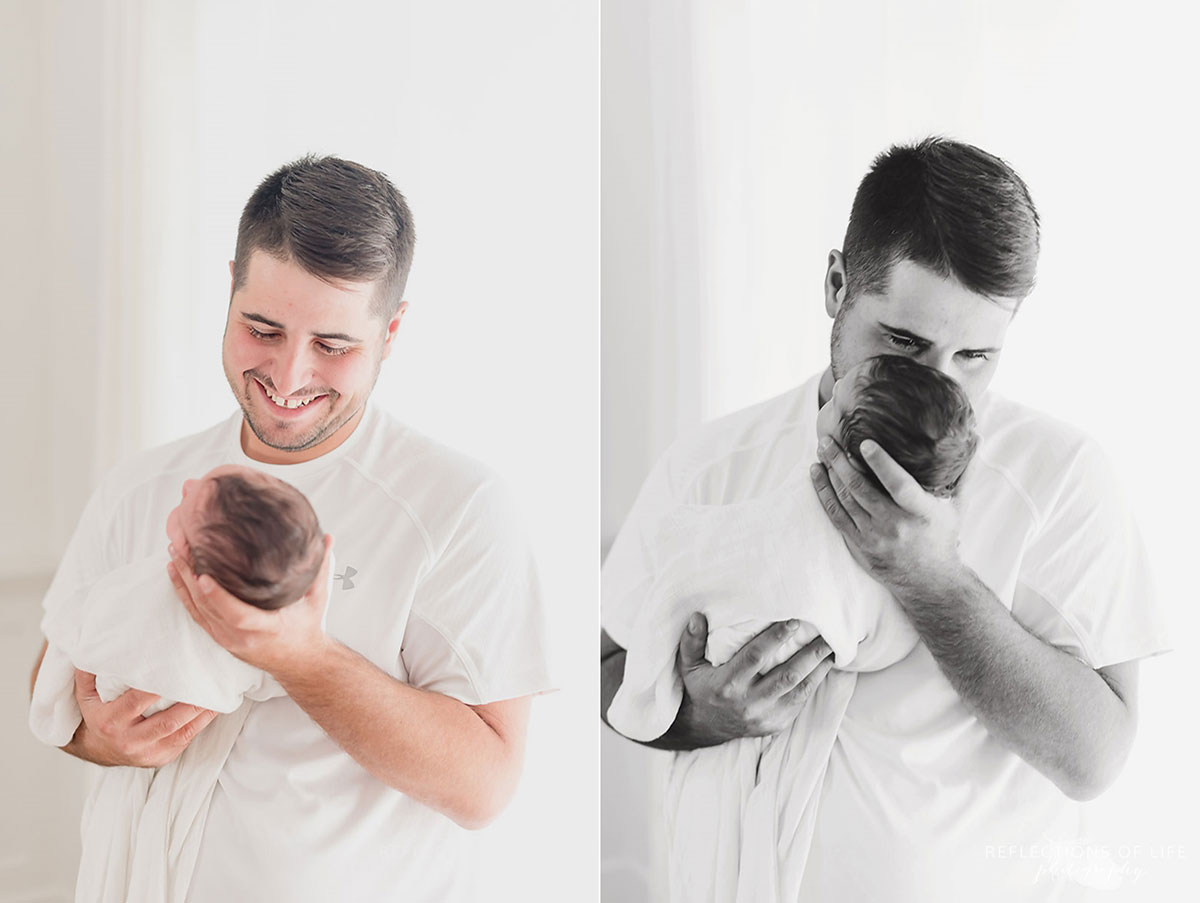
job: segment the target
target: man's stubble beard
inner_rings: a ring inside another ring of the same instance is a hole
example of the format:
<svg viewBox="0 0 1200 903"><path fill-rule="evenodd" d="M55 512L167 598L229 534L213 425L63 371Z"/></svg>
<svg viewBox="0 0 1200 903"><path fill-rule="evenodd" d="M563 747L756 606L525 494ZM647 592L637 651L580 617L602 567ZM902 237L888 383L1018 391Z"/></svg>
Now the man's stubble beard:
<svg viewBox="0 0 1200 903"><path fill-rule="evenodd" d="M287 444L280 444L268 437L256 422L251 410L251 393L255 390L249 385L256 379L246 373L242 374L243 382L239 390L230 379L230 385L242 411L244 420L258 440L268 447L279 451L290 452L299 452L314 447L336 432L358 414L373 390L381 370L382 358L376 361L372 380L361 405L346 412L345 416L340 418L335 416L330 420L316 425L312 434L304 439ZM330 405L343 396L331 391L325 395Z"/></svg>
<svg viewBox="0 0 1200 903"><path fill-rule="evenodd" d="M846 370L841 365L843 321L849 302L840 307L835 315L831 329L830 348L830 368L835 381L841 378Z"/></svg>
<svg viewBox="0 0 1200 903"><path fill-rule="evenodd" d="M279 444L278 441L268 436L258 425L247 404L241 403L244 419L254 435L265 445L278 451L297 452L306 450L318 444L350 420L354 415L355 411L349 412L346 417L339 422L335 419L325 423L318 423L313 434L306 438L285 444Z"/></svg>

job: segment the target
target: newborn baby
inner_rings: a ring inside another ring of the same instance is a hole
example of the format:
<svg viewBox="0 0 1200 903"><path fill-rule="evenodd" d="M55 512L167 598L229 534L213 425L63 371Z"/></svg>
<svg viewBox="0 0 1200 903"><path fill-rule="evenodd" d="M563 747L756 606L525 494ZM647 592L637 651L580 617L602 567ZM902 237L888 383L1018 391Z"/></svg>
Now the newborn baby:
<svg viewBox="0 0 1200 903"><path fill-rule="evenodd" d="M958 384L944 374L902 356L886 355L870 358L848 371L834 386L833 397L818 413L818 434L834 437L860 469L879 485L858 452L862 440L873 439L927 491L942 497L952 496L977 446L974 415L967 396Z"/></svg>
<svg viewBox="0 0 1200 903"><path fill-rule="evenodd" d="M49 645L36 681L30 716L32 732L45 743L61 747L71 740L81 720L74 690L75 667L95 674L98 695L107 703L132 686L162 698L145 715L181 701L221 713L174 760L158 768L111 767L100 770L83 808L78 888L104 901L184 901L212 797L225 763L255 703L285 695L283 689L267 673L242 662L218 645L193 619L171 586L165 549L55 597L41 624ZM167 517L169 537L198 574L206 574L237 597L261 608L275 609L300 600L320 573L325 539L306 497L286 483L245 467L225 466L184 484L182 503Z"/></svg>
<svg viewBox="0 0 1200 903"><path fill-rule="evenodd" d="M29 723L40 740L58 746L68 743L81 720L73 692L74 668L95 673L98 694L106 703L132 687L164 697L146 711L147 715L180 701L224 713L237 709L245 696L260 700L283 694L277 684L264 672L238 660L220 646L193 620L177 597L167 575L165 552L117 569L94 583L80 588L42 620L42 631L50 642L35 689ZM216 468L200 479L185 481L182 502L168 517L168 531L184 541L196 576L207 574L237 598L263 609L275 609L294 603L306 593L320 570L324 553L323 534L312 507L302 493L282 481L249 468L229 465Z"/></svg>
<svg viewBox="0 0 1200 903"><path fill-rule="evenodd" d="M802 460L783 486L762 497L726 506L684 505L664 517L648 553L655 559L655 585L649 590L635 635L643 640L628 649L625 678L609 712L612 725L635 740L652 740L670 726L683 693L674 665L675 643L692 611L703 611L709 624L706 658L715 665L722 664L773 621L798 619L802 627L759 668L765 674L820 634L833 651L835 668L882 668L908 653L916 642L916 634L888 592L859 567L822 509L808 477L809 460ZM845 373L817 417L817 435L835 438L860 470L879 485L862 459L858 447L868 437L877 442L928 491L943 497L954 495L977 445L973 412L965 392L946 375L902 356L887 355L870 358Z"/></svg>
<svg viewBox="0 0 1200 903"><path fill-rule="evenodd" d="M230 465L213 469L199 481L184 481L183 502L168 516L168 534L176 528L185 535L195 576L207 574L235 597L263 609L275 610L296 601L308 590L319 571L323 554L323 536L316 514L303 494L283 481L245 467Z"/></svg>
<svg viewBox="0 0 1200 903"><path fill-rule="evenodd" d="M850 369L835 383L832 398L818 413L817 436L830 436L845 450L852 463L882 491L883 487L860 455L860 444L868 438L876 442L927 491L939 497L953 497L978 444L974 414L965 392L952 378L910 359L892 354L872 357ZM710 632L706 656L712 664L723 664L770 622L754 618ZM813 630L802 630L762 664L762 674L781 663L817 636ZM813 531L808 536L808 549L799 554L812 554L811 545L820 537L841 547L843 540L833 531ZM902 633L909 640L916 641L905 621Z"/></svg>

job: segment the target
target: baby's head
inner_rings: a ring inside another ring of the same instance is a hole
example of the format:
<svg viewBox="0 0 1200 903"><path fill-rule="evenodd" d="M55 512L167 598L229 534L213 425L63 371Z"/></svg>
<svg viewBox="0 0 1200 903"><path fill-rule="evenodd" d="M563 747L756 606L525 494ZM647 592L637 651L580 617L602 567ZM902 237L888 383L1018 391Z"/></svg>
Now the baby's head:
<svg viewBox="0 0 1200 903"><path fill-rule="evenodd" d="M235 597L263 609L277 609L297 601L310 588L320 568L324 551L323 534L312 506L301 492L283 481L246 467L228 466L213 469L200 480L187 482L180 520L190 550L192 567L197 576L207 574Z"/></svg>
<svg viewBox="0 0 1200 903"><path fill-rule="evenodd" d="M874 440L929 493L945 498L953 495L976 449L975 418L968 398L957 382L938 371L901 356L883 355L868 359L847 372L835 387L840 422L830 431L858 467L874 480L874 475L861 459L859 447L863 440Z"/></svg>

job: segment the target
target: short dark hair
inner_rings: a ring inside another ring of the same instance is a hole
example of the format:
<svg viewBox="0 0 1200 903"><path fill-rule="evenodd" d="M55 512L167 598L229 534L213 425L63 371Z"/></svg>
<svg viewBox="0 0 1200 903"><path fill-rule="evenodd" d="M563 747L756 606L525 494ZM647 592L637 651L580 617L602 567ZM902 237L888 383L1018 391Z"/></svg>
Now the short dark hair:
<svg viewBox="0 0 1200 903"><path fill-rule="evenodd" d="M233 270L234 291L244 285L251 252L261 250L283 260L293 260L317 278L362 282L379 280L371 310L388 320L399 309L412 260L415 237L412 215L404 198L383 173L337 157L308 155L273 172L260 183L243 209L239 223Z"/></svg>
<svg viewBox="0 0 1200 903"><path fill-rule="evenodd" d="M953 277L971 291L989 297L1024 299L1034 287L1040 242L1038 216L1026 184L1006 162L974 146L932 136L914 145L895 145L877 157L856 191L843 247L849 300L863 293L884 291L893 264L905 258L945 277Z"/></svg>
<svg viewBox="0 0 1200 903"><path fill-rule="evenodd" d="M863 440L872 439L930 493L944 497L952 496L977 447L974 414L967 394L953 379L934 369L898 355L882 355L870 359L857 377L855 407L843 415L841 423L841 444L878 486L871 470L863 464L859 448Z"/></svg>
<svg viewBox="0 0 1200 903"><path fill-rule="evenodd" d="M235 597L263 609L278 609L299 600L317 577L324 555L323 535L316 515L305 496L287 483L270 477L253 481L234 473L210 478L214 489L202 504L203 524L189 542L196 576L207 574Z"/></svg>

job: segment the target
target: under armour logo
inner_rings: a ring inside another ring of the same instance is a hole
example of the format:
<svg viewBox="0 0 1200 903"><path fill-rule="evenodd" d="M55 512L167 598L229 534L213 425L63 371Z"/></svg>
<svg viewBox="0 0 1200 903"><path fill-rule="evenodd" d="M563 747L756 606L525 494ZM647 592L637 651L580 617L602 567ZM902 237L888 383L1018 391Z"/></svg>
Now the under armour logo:
<svg viewBox="0 0 1200 903"><path fill-rule="evenodd" d="M342 581L342 590L348 590L354 588L354 583L351 578L358 573L353 567L347 566L342 574L335 574L334 579Z"/></svg>

